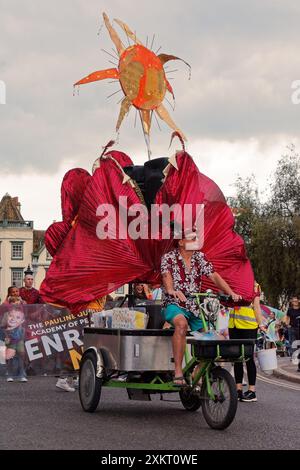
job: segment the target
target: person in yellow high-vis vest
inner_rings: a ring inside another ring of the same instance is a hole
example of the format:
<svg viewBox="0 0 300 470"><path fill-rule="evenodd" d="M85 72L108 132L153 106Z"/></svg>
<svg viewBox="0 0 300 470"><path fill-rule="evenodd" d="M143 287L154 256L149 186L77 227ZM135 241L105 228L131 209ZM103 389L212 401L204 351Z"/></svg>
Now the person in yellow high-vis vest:
<svg viewBox="0 0 300 470"><path fill-rule="evenodd" d="M254 288L255 296L251 305L247 306L236 306L230 310L229 329L229 335L230 339L256 339L258 328L265 329L260 305L260 286L255 281ZM255 385L256 383L256 367L254 357L252 357L246 362L249 390L243 394L243 370L244 364L241 362L234 363L234 372L238 395L238 400L245 402L253 402L257 401Z"/></svg>

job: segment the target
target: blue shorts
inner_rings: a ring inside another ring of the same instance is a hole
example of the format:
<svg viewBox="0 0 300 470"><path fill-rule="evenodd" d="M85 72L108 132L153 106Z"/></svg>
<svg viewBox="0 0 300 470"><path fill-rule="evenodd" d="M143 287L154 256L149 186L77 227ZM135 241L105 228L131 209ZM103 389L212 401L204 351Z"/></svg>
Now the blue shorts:
<svg viewBox="0 0 300 470"><path fill-rule="evenodd" d="M184 315L185 319L186 318L191 329L191 331L197 331L202 329L203 328L203 324L201 319L197 317L191 312L187 310L186 309L174 304L171 304L162 310L162 314L165 320L166 321L174 326L174 325L173 321L176 316L180 315Z"/></svg>

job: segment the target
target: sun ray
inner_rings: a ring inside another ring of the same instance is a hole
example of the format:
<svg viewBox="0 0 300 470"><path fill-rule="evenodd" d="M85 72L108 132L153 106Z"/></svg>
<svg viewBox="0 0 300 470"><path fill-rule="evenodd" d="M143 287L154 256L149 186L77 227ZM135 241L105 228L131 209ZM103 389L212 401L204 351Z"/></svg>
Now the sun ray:
<svg viewBox="0 0 300 470"><path fill-rule="evenodd" d="M113 96L122 91L121 87L120 89L116 91L108 96L107 95L107 99L108 99Z"/></svg>
<svg viewBox="0 0 300 470"><path fill-rule="evenodd" d="M117 56L110 53L104 49L102 47L101 51L102 51L108 55L116 60L120 60L119 59ZM114 49L113 50L114 52Z"/></svg>
<svg viewBox="0 0 300 470"><path fill-rule="evenodd" d="M126 97L125 97L122 102L120 109L120 111L116 127L116 131L118 132L122 122L124 118L129 111L131 106L131 101Z"/></svg>
<svg viewBox="0 0 300 470"><path fill-rule="evenodd" d="M161 127L157 118L157 117L156 113L153 113L157 124L159 130L161 131Z"/></svg>
<svg viewBox="0 0 300 470"><path fill-rule="evenodd" d="M123 29L127 36L131 39L137 44L143 45L143 44L138 38L137 40L136 34L132 32L130 28L129 28L127 24L126 24L122 21L118 19L114 19L115 22Z"/></svg>
<svg viewBox="0 0 300 470"><path fill-rule="evenodd" d="M182 132L177 126L170 116L168 112L165 107L162 104L158 107L157 107L155 111L160 118L161 119L166 122L167 125L172 129L180 134L183 139L183 140L187 140L185 136Z"/></svg>
<svg viewBox="0 0 300 470"><path fill-rule="evenodd" d="M162 53L163 54L159 54L158 56L161 61L163 65L167 62L171 60L179 60L183 62L189 69L189 81L191 77L191 67L189 63L188 63L184 60L176 56Z"/></svg>
<svg viewBox="0 0 300 470"><path fill-rule="evenodd" d="M161 61L163 65L167 62L171 60L179 60L186 64L189 68L191 68L190 64L187 63L187 62L180 58L176 56L162 53L158 55L158 56Z"/></svg>
<svg viewBox="0 0 300 470"><path fill-rule="evenodd" d="M150 50L154 49L153 48L155 38L155 34L153 34L153 38L151 43Z"/></svg>
<svg viewBox="0 0 300 470"><path fill-rule="evenodd" d="M141 121L143 131L144 135L145 142L147 147L148 154L148 158L150 161L151 157L151 153L152 154L151 150L150 139L150 134L147 133L145 127L145 123L142 116L142 112L143 111L139 110L139 113ZM151 116L150 119L151 121Z"/></svg>
<svg viewBox="0 0 300 470"><path fill-rule="evenodd" d="M175 100L173 106L172 103L168 100L169 99L165 97L165 98L167 102L170 106L173 111L175 110Z"/></svg>
<svg viewBox="0 0 300 470"><path fill-rule="evenodd" d="M125 49L117 33L111 24L107 15L105 14L107 13L103 13L103 16L106 27L115 46L117 50L119 57L123 53Z"/></svg>
<svg viewBox="0 0 300 470"><path fill-rule="evenodd" d="M149 135L150 134L151 122L151 112L148 110L141 110L141 117L143 125L143 126L145 133Z"/></svg>
<svg viewBox="0 0 300 470"><path fill-rule="evenodd" d="M74 86L76 86L96 81L104 80L105 79L112 78L119 79L119 74L118 70L114 68L115 69L110 69L102 70L95 72L92 73L74 84Z"/></svg>
<svg viewBox="0 0 300 470"><path fill-rule="evenodd" d="M174 101L175 99L175 97L173 89L168 80L166 78L166 83L167 89L172 95Z"/></svg>
<svg viewBox="0 0 300 470"><path fill-rule="evenodd" d="M137 115L138 111L136 107L135 110L136 111L135 114L134 124L134 128L136 128Z"/></svg>

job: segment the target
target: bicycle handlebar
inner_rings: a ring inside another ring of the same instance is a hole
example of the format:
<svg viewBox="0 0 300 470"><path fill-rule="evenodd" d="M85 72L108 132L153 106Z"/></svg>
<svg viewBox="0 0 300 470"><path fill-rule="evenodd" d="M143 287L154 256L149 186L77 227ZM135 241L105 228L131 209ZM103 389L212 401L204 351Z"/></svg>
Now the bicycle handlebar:
<svg viewBox="0 0 300 470"><path fill-rule="evenodd" d="M215 294L212 292L202 292L198 293L194 293L189 295L186 295L186 298L197 298L198 296L200 297L213 298L217 298L221 300L226 301L232 300L232 298L230 295L222 294Z"/></svg>

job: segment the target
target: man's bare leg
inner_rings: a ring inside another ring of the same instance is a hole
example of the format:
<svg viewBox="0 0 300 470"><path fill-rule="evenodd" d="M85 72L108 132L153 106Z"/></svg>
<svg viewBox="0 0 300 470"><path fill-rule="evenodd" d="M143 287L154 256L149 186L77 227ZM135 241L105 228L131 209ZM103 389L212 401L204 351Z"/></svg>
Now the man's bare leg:
<svg viewBox="0 0 300 470"><path fill-rule="evenodd" d="M184 354L186 343L186 334L188 327L188 323L184 315L180 314L174 318L173 323L175 327L175 331L172 340L174 358L175 366L175 377L183 377L182 365Z"/></svg>

